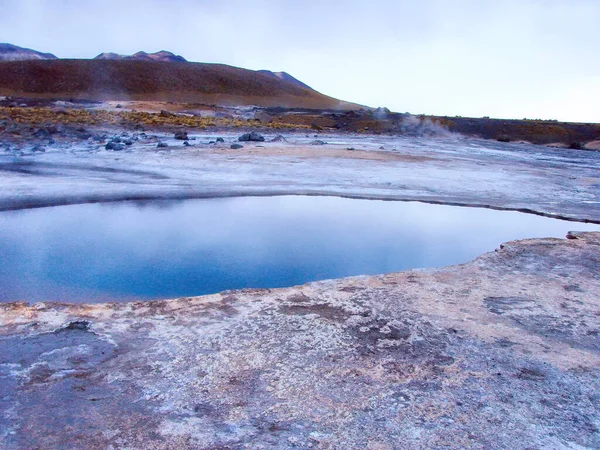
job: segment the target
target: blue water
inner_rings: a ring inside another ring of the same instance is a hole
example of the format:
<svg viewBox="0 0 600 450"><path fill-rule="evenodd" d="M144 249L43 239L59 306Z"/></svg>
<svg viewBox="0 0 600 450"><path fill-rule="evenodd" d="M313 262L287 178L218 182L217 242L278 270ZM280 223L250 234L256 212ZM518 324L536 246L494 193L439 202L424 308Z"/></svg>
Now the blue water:
<svg viewBox="0 0 600 450"><path fill-rule="evenodd" d="M346 199L331 197L284 196L154 202L142 204L133 202L66 206L0 213L0 300L91 302L165 298L197 295L248 287L284 287L318 280L364 274L378 274L415 268L436 267L466 262L510 240L531 237L564 237L568 230L600 230L600 226L569 222L520 213L414 203Z"/></svg>

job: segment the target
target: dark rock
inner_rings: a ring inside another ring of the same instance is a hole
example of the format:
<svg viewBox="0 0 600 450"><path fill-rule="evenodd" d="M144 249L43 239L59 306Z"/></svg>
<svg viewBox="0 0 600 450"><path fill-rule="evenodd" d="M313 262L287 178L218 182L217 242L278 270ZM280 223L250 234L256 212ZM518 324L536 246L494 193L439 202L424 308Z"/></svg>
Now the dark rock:
<svg viewBox="0 0 600 450"><path fill-rule="evenodd" d="M124 141L123 139L123 143L127 146L129 146L133 145L133 140L129 139L125 139Z"/></svg>
<svg viewBox="0 0 600 450"><path fill-rule="evenodd" d="M163 117L172 117L176 115L165 110L161 110L160 112L160 116Z"/></svg>
<svg viewBox="0 0 600 450"><path fill-rule="evenodd" d="M188 140L188 136L187 132L183 131L178 131L174 133L174 138L178 140Z"/></svg>
<svg viewBox="0 0 600 450"><path fill-rule="evenodd" d="M105 147L106 150L120 151L124 149L125 147L125 145L123 144L111 141L106 144Z"/></svg>
<svg viewBox="0 0 600 450"><path fill-rule="evenodd" d="M37 145L32 148L32 152L37 153L35 152L39 152L42 153L46 151L44 147L39 145Z"/></svg>
<svg viewBox="0 0 600 450"><path fill-rule="evenodd" d="M583 144L580 142L571 142L569 145L569 149L575 149L579 150L583 148Z"/></svg>
<svg viewBox="0 0 600 450"><path fill-rule="evenodd" d="M319 131L322 131L323 129L322 127L315 123L313 123L310 125L311 129Z"/></svg>
<svg viewBox="0 0 600 450"><path fill-rule="evenodd" d="M111 140L111 142L116 143L121 143L122 141L121 137L116 136L118 137L113 137Z"/></svg>
<svg viewBox="0 0 600 450"><path fill-rule="evenodd" d="M217 143L224 143L225 141L222 137L218 137L216 140Z"/></svg>
<svg viewBox="0 0 600 450"><path fill-rule="evenodd" d="M497 141L501 142L505 142L506 143L510 142L510 137L508 135L504 134L498 136Z"/></svg>
<svg viewBox="0 0 600 450"><path fill-rule="evenodd" d="M167 148L168 146L168 144L164 142L160 142L157 144L157 148Z"/></svg>
<svg viewBox="0 0 600 450"><path fill-rule="evenodd" d="M232 149L239 149L243 148L243 145L239 144L233 144L229 147Z"/></svg>
<svg viewBox="0 0 600 450"><path fill-rule="evenodd" d="M34 136L38 138L47 138L51 135L50 134L47 129L39 129L34 132Z"/></svg>
<svg viewBox="0 0 600 450"><path fill-rule="evenodd" d="M325 145L326 143L325 141L319 140L315 140L310 142L310 145Z"/></svg>
<svg viewBox="0 0 600 450"><path fill-rule="evenodd" d="M241 142L247 141L264 142L265 140L264 135L263 137L260 133L254 132L250 132L252 133L246 133L239 137L237 141L243 141Z"/></svg>
<svg viewBox="0 0 600 450"><path fill-rule="evenodd" d="M120 109L124 107L120 104L117 104L116 107L118 109Z"/></svg>
<svg viewBox="0 0 600 450"><path fill-rule="evenodd" d="M77 320L79 321L74 321L70 322L63 327L62 326L62 330L73 330L88 331L90 328L90 322L85 320Z"/></svg>
<svg viewBox="0 0 600 450"><path fill-rule="evenodd" d="M190 146L189 140L188 142L187 140L183 142L183 145L187 147L188 146Z"/></svg>

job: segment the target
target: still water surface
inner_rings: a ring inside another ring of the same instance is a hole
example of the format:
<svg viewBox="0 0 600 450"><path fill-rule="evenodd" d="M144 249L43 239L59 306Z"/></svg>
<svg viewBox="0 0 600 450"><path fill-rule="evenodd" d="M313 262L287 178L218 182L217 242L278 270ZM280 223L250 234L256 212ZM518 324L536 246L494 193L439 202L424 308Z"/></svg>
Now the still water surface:
<svg viewBox="0 0 600 450"><path fill-rule="evenodd" d="M0 300L92 302L164 298L198 295L248 287L283 287L318 280L364 274L378 274L415 268L436 267L466 262L508 240L531 237L564 237L568 230L600 230L600 226L569 222L520 213L414 203L346 199L331 197L283 196L154 202L142 204L133 202L66 206L0 213Z"/></svg>

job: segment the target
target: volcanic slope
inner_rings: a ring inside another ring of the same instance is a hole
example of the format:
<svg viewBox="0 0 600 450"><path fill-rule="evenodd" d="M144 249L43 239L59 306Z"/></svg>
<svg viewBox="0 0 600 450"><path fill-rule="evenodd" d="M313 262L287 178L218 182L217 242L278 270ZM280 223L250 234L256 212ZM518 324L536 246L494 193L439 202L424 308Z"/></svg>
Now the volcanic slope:
<svg viewBox="0 0 600 450"><path fill-rule="evenodd" d="M322 109L357 109L361 106L323 95L312 89L260 72L220 64L123 60L64 60L0 62L0 95L22 97L89 100L103 101L112 100L168 101L182 103L197 103L223 105L247 105L292 107Z"/></svg>

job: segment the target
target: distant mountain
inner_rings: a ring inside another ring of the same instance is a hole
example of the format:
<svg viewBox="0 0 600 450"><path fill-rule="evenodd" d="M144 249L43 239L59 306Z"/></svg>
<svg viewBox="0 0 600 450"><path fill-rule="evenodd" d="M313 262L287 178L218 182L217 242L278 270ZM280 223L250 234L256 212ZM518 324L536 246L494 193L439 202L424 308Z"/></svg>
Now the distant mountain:
<svg viewBox="0 0 600 450"><path fill-rule="evenodd" d="M171 62L187 62L187 60L180 55L176 55L171 52L162 50L154 53L147 53L143 51L138 52L133 55L123 55L115 53L102 53L93 59L108 60L127 60L148 61Z"/></svg>
<svg viewBox="0 0 600 450"><path fill-rule="evenodd" d="M284 81L289 82L297 86L313 90L311 87L304 83L287 73L282 71L280 72L274 72L267 70L259 70L258 72L274 77L278 78Z"/></svg>
<svg viewBox="0 0 600 450"><path fill-rule="evenodd" d="M11 44L5 43L0 43L0 61L8 61L31 60L53 60L58 59L55 55L48 53L42 53L31 49L19 47Z"/></svg>

